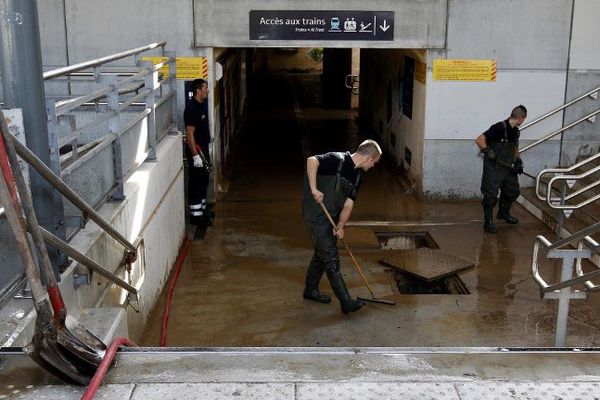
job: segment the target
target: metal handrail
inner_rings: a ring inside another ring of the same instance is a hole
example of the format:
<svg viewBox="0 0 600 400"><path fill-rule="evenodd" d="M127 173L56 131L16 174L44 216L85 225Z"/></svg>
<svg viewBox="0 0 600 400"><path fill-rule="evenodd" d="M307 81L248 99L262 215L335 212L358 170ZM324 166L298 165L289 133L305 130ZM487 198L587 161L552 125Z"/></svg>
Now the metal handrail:
<svg viewBox="0 0 600 400"><path fill-rule="evenodd" d="M539 248L540 242L546 249L552 245L543 235L538 235L535 239L533 248L532 263L532 274L534 279L538 284L543 291L549 286L541 276L539 272L539 267L537 262L538 258Z"/></svg>
<svg viewBox="0 0 600 400"><path fill-rule="evenodd" d="M561 210L573 210L581 208L600 199L600 193L580 203L572 205L573 204L560 204L587 192L600 184L600 180L586 186L579 190L564 197L564 199L556 198L551 197L552 190L552 186L555 181L576 181L584 178L596 172L600 171L600 166L599 166L583 174L577 175L565 175L553 177L548 184L547 201L551 208Z"/></svg>
<svg viewBox="0 0 600 400"><path fill-rule="evenodd" d="M598 114L600 114L600 109L595 111L566 126L547 135L526 146L519 150L520 153L523 153L528 150L542 143L563 132L579 124L584 121L589 119Z"/></svg>
<svg viewBox="0 0 600 400"><path fill-rule="evenodd" d="M136 48L113 54L103 57L60 68L48 71L43 73L44 80L50 79L67 75L71 73L98 66L103 64L121 59L147 51L161 47L164 48L167 42L163 41L164 42L158 42Z"/></svg>
<svg viewBox="0 0 600 400"><path fill-rule="evenodd" d="M542 170L537 176L536 181L535 192L538 199L542 200L546 200L546 196L540 193L541 183L542 176L548 174L565 174L573 171L583 166L593 162L600 157L600 153L599 153L591 157L569 167L563 168L553 168Z"/></svg>
<svg viewBox="0 0 600 400"><path fill-rule="evenodd" d="M580 241L600 232L600 222L595 223L577 232L566 238L557 241L549 246L547 250L555 250L572 243ZM598 251L597 247L593 250Z"/></svg>
<svg viewBox="0 0 600 400"><path fill-rule="evenodd" d="M11 133L6 134L12 141L15 147L17 154L22 158L39 173L46 179L61 193L72 203L87 215L112 237L124 246L135 257L137 250L132 244L107 221L90 206L77 194L69 187L48 167L30 150L16 139L12 138Z"/></svg>
<svg viewBox="0 0 600 400"><path fill-rule="evenodd" d="M600 91L600 85L584 94L547 113L524 125L520 129L521 131L549 117L563 110L572 105L589 96L591 96Z"/></svg>
<svg viewBox="0 0 600 400"><path fill-rule="evenodd" d="M588 292L592 292L600 290L600 285L596 285L590 281L591 278L583 272L582 264L581 259L578 259L577 258L575 268L578 277L586 276L587 280L583 282L586 287ZM596 252L600 249L600 244L591 238L587 236L583 241L579 243L578 249L582 250L583 242L587 242L588 247ZM600 270L600 266L598 269Z"/></svg>
<svg viewBox="0 0 600 400"><path fill-rule="evenodd" d="M577 263L578 275L579 276L550 285L542 278L539 272L539 266L537 262L540 244L549 252L556 249L544 236L538 235L535 240L534 245L532 261L532 274L534 279L538 284L543 292L551 292L575 285L575 284L582 283L588 285L589 280L600 276L600 268L584 275L583 273L580 262ZM591 257L593 249L586 250L582 248L581 241L578 247L578 251L582 252L586 252L585 257Z"/></svg>

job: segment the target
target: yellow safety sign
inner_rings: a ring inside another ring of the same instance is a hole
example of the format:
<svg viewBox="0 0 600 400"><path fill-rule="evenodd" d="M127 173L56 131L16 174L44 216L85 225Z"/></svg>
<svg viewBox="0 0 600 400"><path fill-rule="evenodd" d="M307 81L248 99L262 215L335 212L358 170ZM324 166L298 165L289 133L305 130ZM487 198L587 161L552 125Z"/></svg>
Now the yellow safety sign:
<svg viewBox="0 0 600 400"><path fill-rule="evenodd" d="M467 81L496 82L496 60L467 60L445 59L437 59L433 61L433 79L443 81Z"/></svg>
<svg viewBox="0 0 600 400"><path fill-rule="evenodd" d="M208 61L206 57L176 57L176 79L181 80L191 80L200 78L207 79L208 75ZM142 61L152 61L155 65L166 61L167 57L142 57ZM169 75L169 68L167 64L159 69L159 73L166 77Z"/></svg>

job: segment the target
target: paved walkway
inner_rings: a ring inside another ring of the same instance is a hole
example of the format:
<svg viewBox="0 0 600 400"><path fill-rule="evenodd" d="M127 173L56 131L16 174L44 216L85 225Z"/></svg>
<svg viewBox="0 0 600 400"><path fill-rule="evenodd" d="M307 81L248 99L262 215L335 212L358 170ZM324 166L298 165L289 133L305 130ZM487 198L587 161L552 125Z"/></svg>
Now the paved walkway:
<svg viewBox="0 0 600 400"><path fill-rule="evenodd" d="M600 399L600 352L573 351L561 352L521 352L489 348L385 349L381 348L329 349L278 348L264 349L230 349L193 350L188 348L173 352L131 353L120 354L117 368L113 369L95 398L149 400L209 399L312 400L369 399L373 400L402 399L414 400L429 399L564 399ZM0 374L0 399L80 399L83 388L55 385L40 385L27 376L11 377L8 370ZM20 365L20 371L27 370L27 365ZM15 383L5 384L8 377Z"/></svg>

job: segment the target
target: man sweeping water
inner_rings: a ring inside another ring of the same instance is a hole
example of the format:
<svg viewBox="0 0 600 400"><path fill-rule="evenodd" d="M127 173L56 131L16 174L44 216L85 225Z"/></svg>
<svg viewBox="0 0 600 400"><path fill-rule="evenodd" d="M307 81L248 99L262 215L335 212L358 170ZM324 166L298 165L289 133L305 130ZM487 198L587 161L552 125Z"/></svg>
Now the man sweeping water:
<svg viewBox="0 0 600 400"><path fill-rule="evenodd" d="M354 312L366 304L350 296L340 270L340 262L337 246L337 239L344 237L344 228L351 215L357 195L362 183L362 174L374 166L380 159L382 152L380 146L374 140L366 140L360 144L356 152L331 152L307 158L303 200L303 218L314 244L314 253L308 268L303 298L329 304L331 297L319 291L319 282L324 272L328 276L333 291L340 302L342 313ZM320 205L323 204L336 223L336 227L332 228Z"/></svg>

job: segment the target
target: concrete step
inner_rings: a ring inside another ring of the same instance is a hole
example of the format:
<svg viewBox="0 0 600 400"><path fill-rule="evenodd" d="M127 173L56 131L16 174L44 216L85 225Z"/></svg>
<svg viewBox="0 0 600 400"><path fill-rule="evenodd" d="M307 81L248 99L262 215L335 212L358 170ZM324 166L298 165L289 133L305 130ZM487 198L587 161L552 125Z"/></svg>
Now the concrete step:
<svg viewBox="0 0 600 400"><path fill-rule="evenodd" d="M125 309L116 307L109 307L107 308L92 308L84 310L79 317L79 323L86 328L108 346L109 346L116 337L128 337L127 314Z"/></svg>
<svg viewBox="0 0 600 400"><path fill-rule="evenodd" d="M533 188L521 188L521 198L517 201L521 204L529 211L548 226L552 230L556 231L558 221L559 211L551 208L545 201L538 199ZM595 223L600 220L600 205L592 204L578 210L574 210L571 216L563 220L563 227L570 235ZM599 240L600 235L595 235Z"/></svg>

